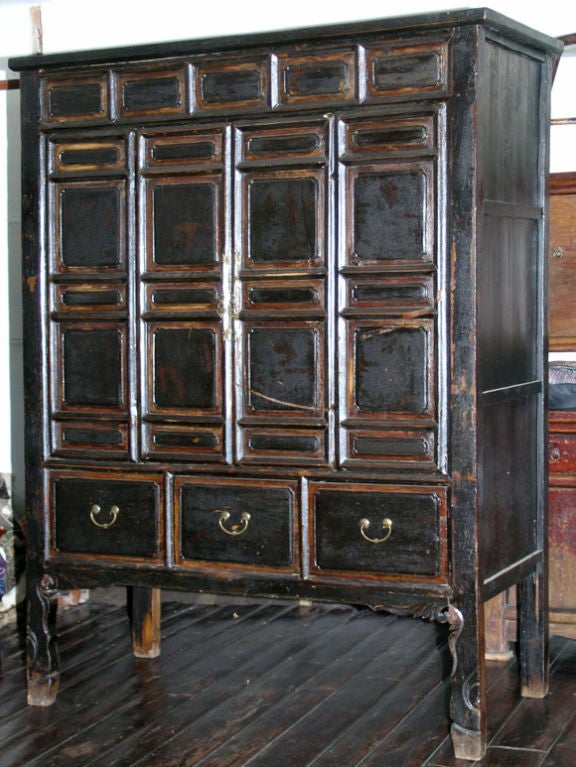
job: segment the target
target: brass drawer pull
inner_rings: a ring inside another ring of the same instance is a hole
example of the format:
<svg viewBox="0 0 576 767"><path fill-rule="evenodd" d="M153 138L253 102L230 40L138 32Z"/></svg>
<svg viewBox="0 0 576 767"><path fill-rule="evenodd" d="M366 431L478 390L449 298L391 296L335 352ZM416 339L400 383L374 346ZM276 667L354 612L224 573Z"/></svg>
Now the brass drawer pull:
<svg viewBox="0 0 576 767"><path fill-rule="evenodd" d="M555 447L550 451L550 455L549 458L551 462L556 462L560 460L561 456L561 452L559 448Z"/></svg>
<svg viewBox="0 0 576 767"><path fill-rule="evenodd" d="M232 536L239 536L246 532L251 516L249 512L243 512L240 518L241 526L236 525L232 525L229 529L225 527L224 523L228 521L230 517L230 512L223 510L215 510L220 512L218 523L223 532Z"/></svg>
<svg viewBox="0 0 576 767"><path fill-rule="evenodd" d="M555 259L562 259L564 256L564 250L562 246L557 246L553 249L552 253L552 257Z"/></svg>
<svg viewBox="0 0 576 767"><path fill-rule="evenodd" d="M112 505L109 510L109 519L105 522L101 522L96 518L102 511L100 505L96 504L91 506L90 515L90 519L93 524L98 527L104 529L110 528L116 523L120 510L117 505Z"/></svg>
<svg viewBox="0 0 576 767"><path fill-rule="evenodd" d="M382 521L382 527L385 532L384 536L380 538L371 538L366 532L370 526L371 522L366 518L362 518L359 523L360 531L363 538L368 542L376 544L385 542L390 537L392 530L392 520L388 518L384 518Z"/></svg>

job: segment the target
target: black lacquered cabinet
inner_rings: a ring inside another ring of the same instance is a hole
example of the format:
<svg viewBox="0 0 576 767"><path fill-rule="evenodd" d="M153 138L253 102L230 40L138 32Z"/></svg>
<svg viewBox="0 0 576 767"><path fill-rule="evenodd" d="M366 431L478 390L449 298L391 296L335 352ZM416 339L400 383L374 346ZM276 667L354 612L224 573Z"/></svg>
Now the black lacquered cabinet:
<svg viewBox="0 0 576 767"><path fill-rule="evenodd" d="M57 588L123 585L137 590L133 646L139 656L159 652L159 588L206 589L225 593L347 601L450 623L454 661L451 710L456 754L478 759L486 746L483 602L517 582L520 586L522 688L526 695L543 696L547 688L544 416L546 189L550 74L558 43L486 9L268 34L26 58L10 62L21 74L23 122L23 217L27 416L29 703L48 706L55 698L59 675L52 632Z"/></svg>

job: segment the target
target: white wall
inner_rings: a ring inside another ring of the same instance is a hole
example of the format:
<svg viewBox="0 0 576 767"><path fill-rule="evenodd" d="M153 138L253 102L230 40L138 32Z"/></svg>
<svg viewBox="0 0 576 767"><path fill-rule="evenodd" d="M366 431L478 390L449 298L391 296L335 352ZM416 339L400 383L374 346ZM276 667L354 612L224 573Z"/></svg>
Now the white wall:
<svg viewBox="0 0 576 767"><path fill-rule="evenodd" d="M32 6L39 7L42 24L41 46L45 53L96 48L299 27L460 8L464 3L442 0L355 0L353 4L336 3L331 0L293 0L282 3L257 0L222 0L201 5L193 0L162 0L158 3L144 3L140 0L35 0L0 0L0 80L18 77L7 70L7 57L32 54L40 38L32 23ZM19 252L18 91L0 91L0 473L14 473L16 503L22 491L22 408L19 387L21 358L20 291L18 272ZM551 36L559 36L576 33L576 3L557 0L530 2L523 0L488 0L489 7ZM576 53L562 59L553 91L553 116L576 116ZM576 170L576 126L553 128L551 171Z"/></svg>

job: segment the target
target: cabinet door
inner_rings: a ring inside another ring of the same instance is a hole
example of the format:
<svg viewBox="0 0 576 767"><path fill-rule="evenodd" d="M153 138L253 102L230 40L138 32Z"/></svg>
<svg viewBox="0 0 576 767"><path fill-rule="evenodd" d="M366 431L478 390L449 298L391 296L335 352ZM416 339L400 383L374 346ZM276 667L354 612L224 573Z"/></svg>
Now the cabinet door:
<svg viewBox="0 0 576 767"><path fill-rule="evenodd" d="M170 131L144 130L140 137L139 201L141 228L140 291L142 328L140 357L143 407L142 430L142 452L146 457L206 461L223 461L227 450L224 424L230 405L224 393L225 370L229 367L229 318L224 308L229 285L224 267L228 238L225 229L226 213L224 160L225 132L221 127Z"/></svg>
<svg viewBox="0 0 576 767"><path fill-rule="evenodd" d="M328 263L331 227L327 169L327 124L322 121L288 121L284 124L240 126L236 134L236 209L235 251L239 258L236 300L239 309L236 322L237 426L238 461L254 463L326 463L329 448L328 435L329 362L332 353L329 348L327 327Z"/></svg>
<svg viewBox="0 0 576 767"><path fill-rule="evenodd" d="M130 447L129 409L132 372L130 329L127 321L129 280L127 169L128 164L124 139L104 135L100 138L79 136L49 142L47 155L49 174L48 193L50 201L49 234L50 363L51 377L52 449L55 454L127 457Z"/></svg>
<svg viewBox="0 0 576 767"><path fill-rule="evenodd" d="M340 366L339 391L339 458L342 465L429 469L445 468L446 460L439 419L442 408L438 405L447 373L440 362L446 351L443 333L442 307L439 303L443 258L437 230L438 212L444 204L441 185L444 157L439 140L445 113L440 105L434 110L415 110L410 113L388 110L376 117L361 116L343 119L339 124L339 200L342 228L339 234L339 303L338 338Z"/></svg>

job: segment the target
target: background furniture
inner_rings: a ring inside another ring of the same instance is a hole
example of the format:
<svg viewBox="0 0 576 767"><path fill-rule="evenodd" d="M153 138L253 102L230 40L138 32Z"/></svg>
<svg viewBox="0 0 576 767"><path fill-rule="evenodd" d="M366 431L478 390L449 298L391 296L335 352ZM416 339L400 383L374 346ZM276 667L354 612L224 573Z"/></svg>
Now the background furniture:
<svg viewBox="0 0 576 767"><path fill-rule="evenodd" d="M518 582L522 631L521 675L524 695L543 696L547 688L544 427L544 269L549 86L559 43L484 9L309 30L17 59L11 65L22 73L24 279L27 411L29 703L48 706L57 692L58 670L52 629L56 589L118 584L131 587L135 654L151 657L159 652L160 586L365 603L376 608L449 622L454 662L451 711L456 755L479 759L486 740L483 602Z"/></svg>

